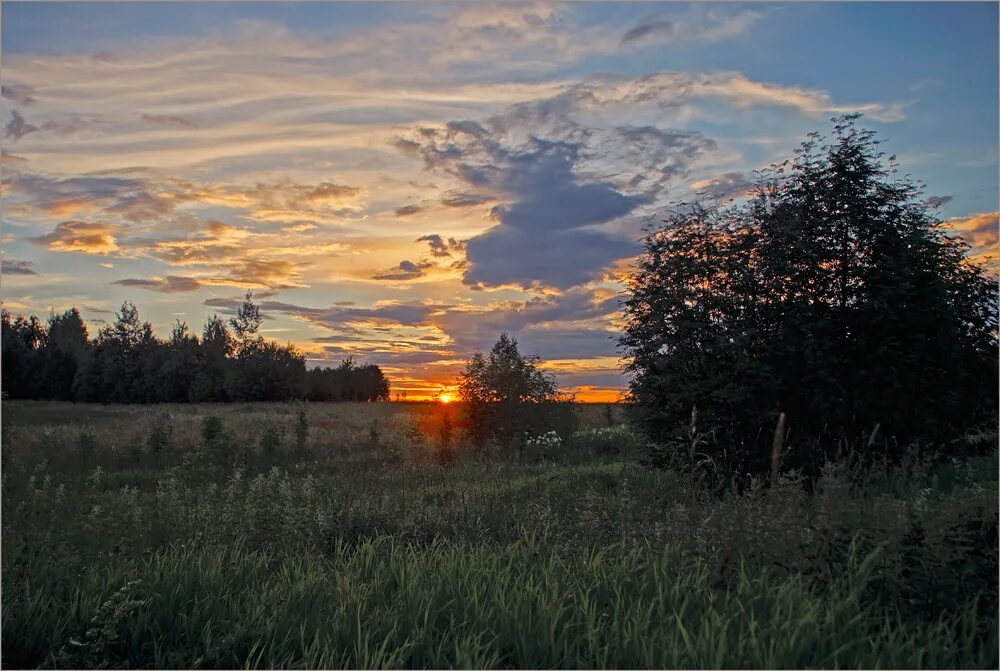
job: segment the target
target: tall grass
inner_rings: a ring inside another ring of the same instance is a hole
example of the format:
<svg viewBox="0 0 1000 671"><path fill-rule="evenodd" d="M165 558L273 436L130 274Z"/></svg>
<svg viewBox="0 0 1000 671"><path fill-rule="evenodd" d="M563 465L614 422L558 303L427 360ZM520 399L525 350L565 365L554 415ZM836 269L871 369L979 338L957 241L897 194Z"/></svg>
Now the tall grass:
<svg viewBox="0 0 1000 671"><path fill-rule="evenodd" d="M706 491L681 472L647 469L633 460L638 438L597 411L575 437L541 455L469 451L457 434L444 440L432 406L312 405L306 418L292 405L102 409L86 420L73 406L5 403L2 489L3 667L83 668L585 667L694 668L886 667L997 668L997 508L995 460L914 461L900 469L873 474L861 485L833 466L808 490L792 475L723 493Z"/></svg>
<svg viewBox="0 0 1000 671"><path fill-rule="evenodd" d="M778 577L741 567L735 580L724 589L713 585L706 565L664 553L622 548L613 556L594 550L568 560L545 553L539 539L530 536L499 550L465 547L442 541L419 547L382 536L353 546L341 545L325 556L286 556L241 545L185 547L90 568L68 597L50 585L41 585L15 608L4 606L4 646L15 648L5 666L199 668L498 668L702 668L911 667L984 668L996 663L996 634L986 646L976 640L976 614L971 606L945 622L898 621L875 612L862 600L880 555L852 556L843 577L821 590L796 577Z"/></svg>

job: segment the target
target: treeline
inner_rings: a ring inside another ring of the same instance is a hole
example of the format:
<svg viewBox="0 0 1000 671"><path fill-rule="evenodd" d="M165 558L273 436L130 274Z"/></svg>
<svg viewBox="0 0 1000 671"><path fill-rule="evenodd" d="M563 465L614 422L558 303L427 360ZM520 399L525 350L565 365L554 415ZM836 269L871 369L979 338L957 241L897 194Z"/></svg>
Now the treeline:
<svg viewBox="0 0 1000 671"><path fill-rule="evenodd" d="M349 358L337 368L307 371L304 356L292 346L264 339L259 332L263 318L249 291L237 314L227 322L215 314L206 321L199 339L183 321L176 322L167 341L156 337L149 322L140 321L137 307L125 301L114 322L103 327L93 340L77 308L50 316L46 324L33 315L15 317L2 310L2 390L5 398L117 403L286 401L294 399L364 401L388 400L390 386L377 365L358 366Z"/></svg>

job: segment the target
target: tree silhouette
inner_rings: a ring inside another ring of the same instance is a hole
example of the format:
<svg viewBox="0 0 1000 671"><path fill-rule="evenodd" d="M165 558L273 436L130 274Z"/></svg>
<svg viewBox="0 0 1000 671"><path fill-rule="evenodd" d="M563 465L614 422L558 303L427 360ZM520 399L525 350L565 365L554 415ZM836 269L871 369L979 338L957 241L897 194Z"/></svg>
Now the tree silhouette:
<svg viewBox="0 0 1000 671"><path fill-rule="evenodd" d="M125 301L112 324L104 326L93 341L88 341L86 325L76 308L49 317L48 328L34 316L14 318L2 310L3 365L2 384L5 397L117 403L197 402L208 401L279 401L305 398L307 377L304 357L290 344L282 346L259 335L262 316L249 291L232 322L236 335L232 334L223 319L215 314L206 321L200 341L183 322L176 322L167 341L157 339L150 323L141 321L137 307ZM390 386L379 367L373 364L357 366L350 360L337 369L336 392L312 395L310 400L388 400ZM323 372L308 379L323 379Z"/></svg>
<svg viewBox="0 0 1000 671"><path fill-rule="evenodd" d="M900 178L879 151L875 134L855 126L856 115L839 118L828 141L811 134L793 158L762 173L750 202L725 208L698 205L680 206L659 227L649 231L624 301L626 328L620 342L626 353L633 410L650 437L667 444L689 423L694 408L711 457L743 472L767 468L771 428L784 412L796 441L784 463L814 470L843 446L874 442L891 453L912 441L949 441L976 421L995 417L997 382L997 309L995 287L982 268L964 258L968 245L944 229L909 178Z"/></svg>
<svg viewBox="0 0 1000 671"><path fill-rule="evenodd" d="M493 437L505 443L518 442L525 433L540 433L543 429L570 432L575 424L575 415L564 401L569 399L560 395L555 379L540 368L541 360L537 355L521 355L515 338L503 332L486 357L478 351L473 355L459 379L458 387L464 410L467 430L478 441Z"/></svg>

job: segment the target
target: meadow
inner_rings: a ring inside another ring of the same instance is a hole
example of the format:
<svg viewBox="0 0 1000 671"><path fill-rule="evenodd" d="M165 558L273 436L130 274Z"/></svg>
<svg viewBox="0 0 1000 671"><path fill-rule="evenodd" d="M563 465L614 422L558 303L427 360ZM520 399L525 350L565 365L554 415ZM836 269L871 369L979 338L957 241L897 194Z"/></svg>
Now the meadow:
<svg viewBox="0 0 1000 671"><path fill-rule="evenodd" d="M926 460L914 456L897 466L859 473L831 464L814 483L789 472L772 487L757 479L732 487L709 487L679 470L648 467L645 444L629 429L619 406L580 405L581 428L564 439L540 437L521 449L475 448L462 439L455 404L351 403L118 406L5 400L2 407L2 664L4 668L735 668L998 668L997 457Z"/></svg>

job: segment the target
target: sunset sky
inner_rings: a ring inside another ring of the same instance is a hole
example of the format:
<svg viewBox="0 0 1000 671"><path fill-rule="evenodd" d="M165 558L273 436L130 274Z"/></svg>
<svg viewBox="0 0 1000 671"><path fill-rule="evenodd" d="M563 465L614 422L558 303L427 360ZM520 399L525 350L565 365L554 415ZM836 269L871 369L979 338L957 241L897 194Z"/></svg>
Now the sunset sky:
<svg viewBox="0 0 1000 671"><path fill-rule="evenodd" d="M507 331L519 337L523 351L540 354L565 388L586 400L614 398L625 383L614 343L619 279L635 255L643 226L670 202L699 194L738 199L755 169L789 156L807 131L830 129L829 117L857 110L937 204L980 253L996 249L998 197L997 4L460 4L444 3L316 4L3 3L3 301L7 310L45 315L76 305L95 331L128 298L164 337L176 318L199 330L210 313L230 314L247 288L253 288L266 316L264 335L300 346L311 365L334 364L348 354L383 366L396 391L414 398L434 396L451 384L465 359Z"/></svg>

